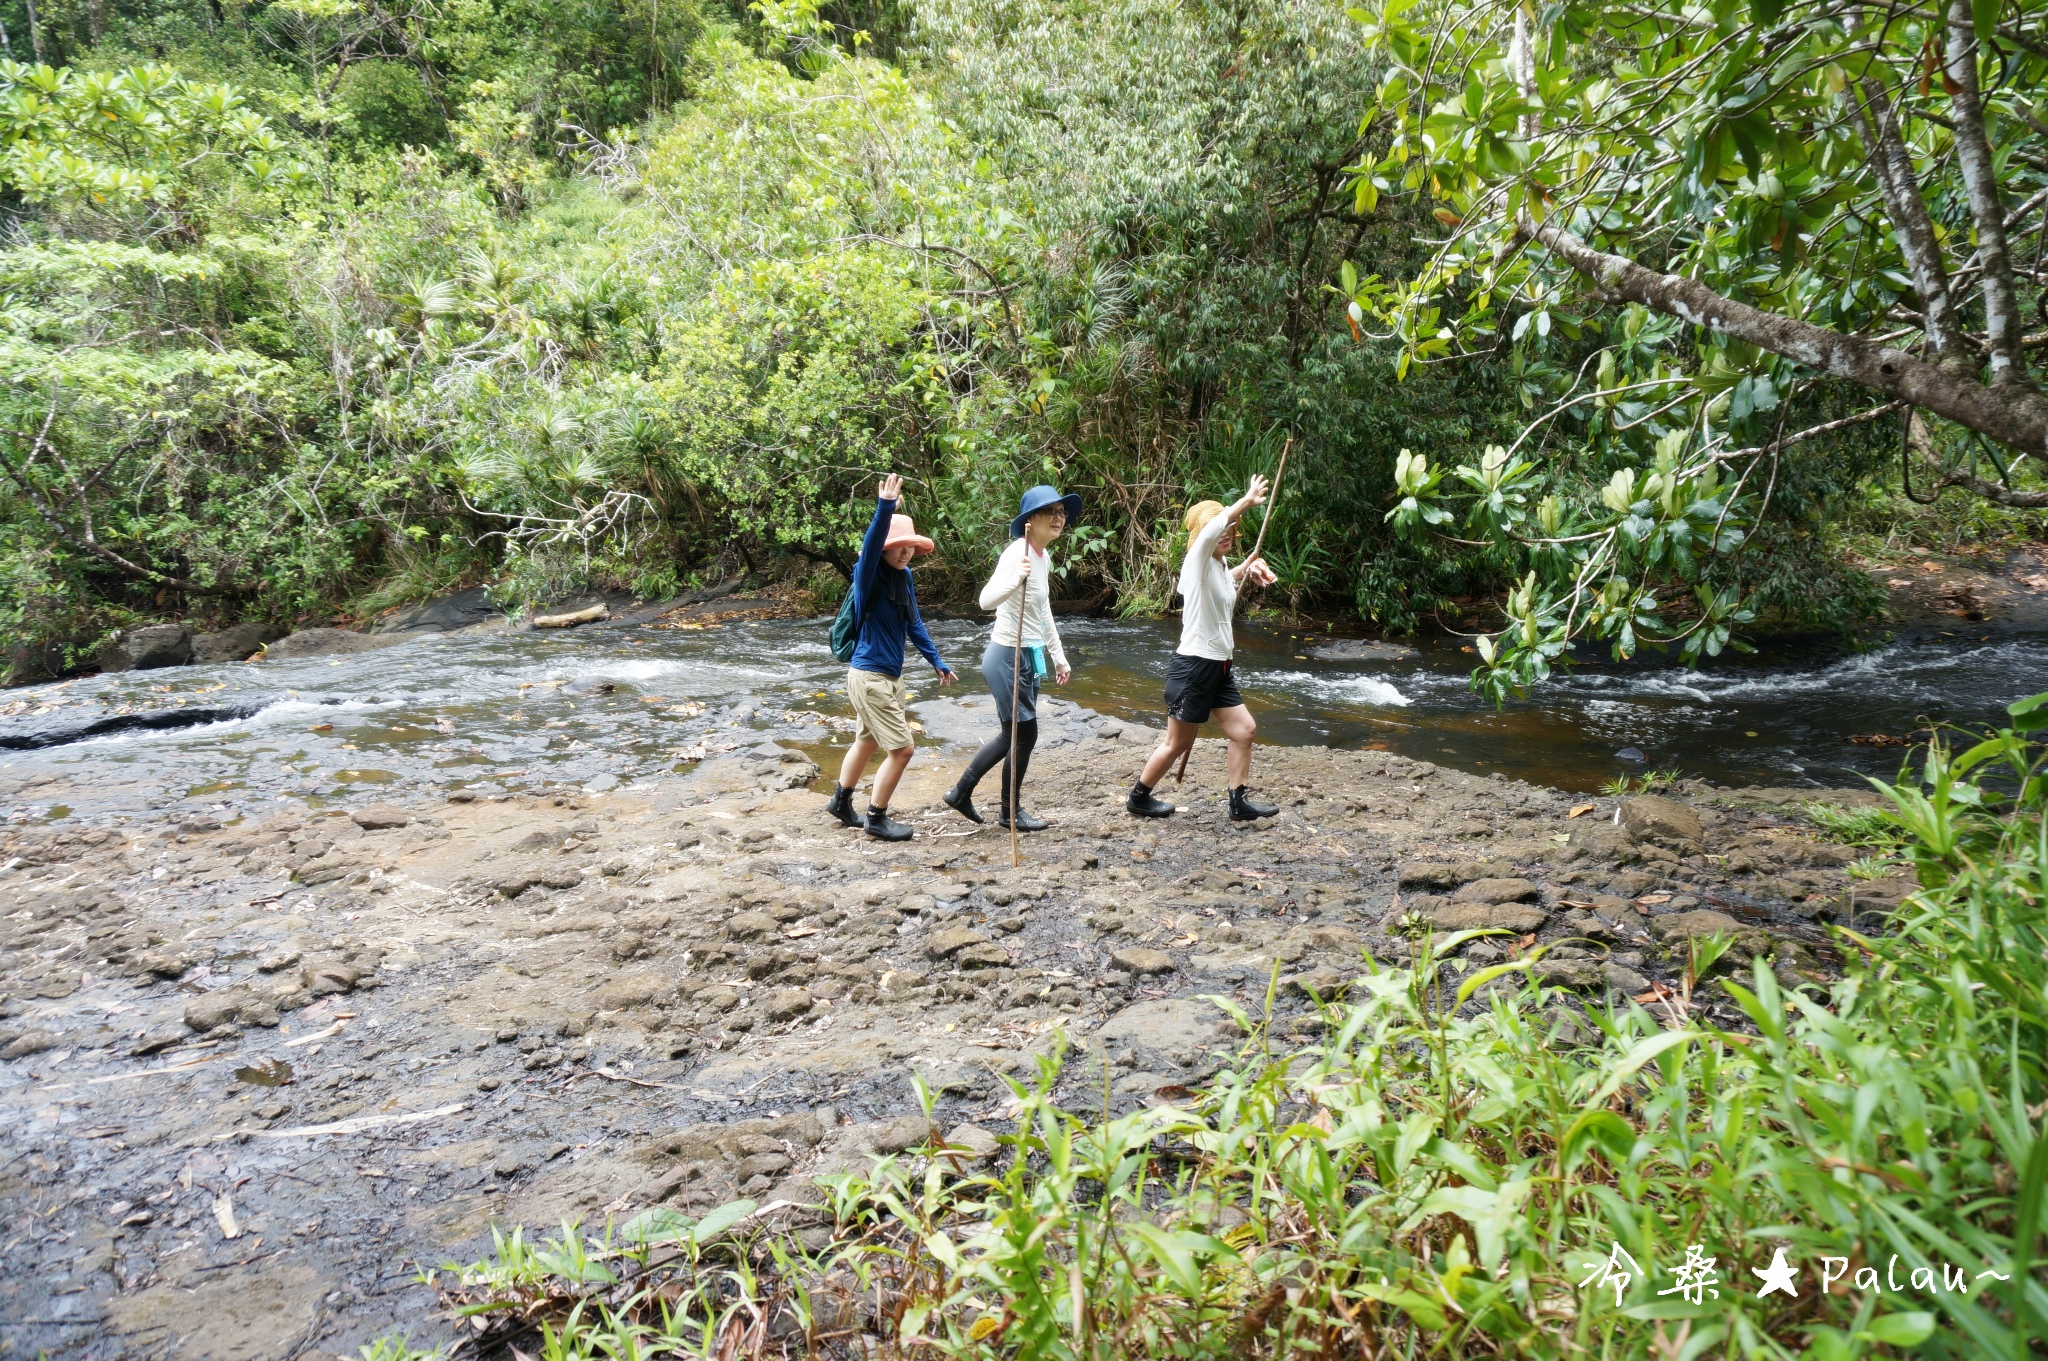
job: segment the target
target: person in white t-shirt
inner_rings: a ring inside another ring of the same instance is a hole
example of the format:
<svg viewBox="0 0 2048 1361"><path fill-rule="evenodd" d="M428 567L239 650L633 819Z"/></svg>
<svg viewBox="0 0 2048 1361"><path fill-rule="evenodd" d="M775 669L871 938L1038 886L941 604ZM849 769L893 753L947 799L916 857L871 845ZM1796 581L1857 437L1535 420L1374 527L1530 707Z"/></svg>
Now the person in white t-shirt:
<svg viewBox="0 0 2048 1361"><path fill-rule="evenodd" d="M1014 815L1018 832L1042 831L1048 824L1022 809L1019 793L1037 737L1036 703L1042 677L1064 686L1071 674L1051 608L1052 563L1047 549L1081 513L1081 498L1042 484L1025 492L1010 527L1012 538L980 596L981 607L997 612L981 665L985 680L996 701L1001 727L976 753L942 801L972 822L985 822L971 800L978 781L1000 762L1004 766L998 825L1008 829ZM1016 769L1009 764L1014 724ZM1021 604L1022 670L1012 677L1019 664Z"/></svg>
<svg viewBox="0 0 2048 1361"><path fill-rule="evenodd" d="M1202 724L1213 717L1229 742L1226 757L1230 818L1241 821L1273 816L1279 809L1249 799L1247 788L1256 725L1238 690L1232 671L1234 640L1232 620L1240 584L1271 585L1276 577L1259 556L1231 568L1228 562L1242 514L1266 500L1267 479L1254 475L1244 496L1228 507L1210 500L1189 507L1184 522L1190 536L1177 587L1184 600L1181 641L1169 666L1165 694L1168 711L1167 733L1127 797L1127 811L1141 817L1166 817L1177 811L1174 805L1155 796L1153 789L1195 741Z"/></svg>

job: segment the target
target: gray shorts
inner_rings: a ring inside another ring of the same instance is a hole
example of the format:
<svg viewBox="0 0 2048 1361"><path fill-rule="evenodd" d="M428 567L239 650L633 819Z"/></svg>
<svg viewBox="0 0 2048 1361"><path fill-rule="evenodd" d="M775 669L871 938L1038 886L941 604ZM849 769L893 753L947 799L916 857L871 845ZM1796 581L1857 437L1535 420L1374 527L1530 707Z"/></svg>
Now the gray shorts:
<svg viewBox="0 0 2048 1361"><path fill-rule="evenodd" d="M1015 647L991 642L985 650L982 661L984 679L997 702L998 717L1009 713L1012 695L1012 670L1016 651ZM1035 722L1037 717L1035 707L1039 692L1040 679L1030 660L1027 647L1025 665L1017 683L1017 713L1022 722Z"/></svg>

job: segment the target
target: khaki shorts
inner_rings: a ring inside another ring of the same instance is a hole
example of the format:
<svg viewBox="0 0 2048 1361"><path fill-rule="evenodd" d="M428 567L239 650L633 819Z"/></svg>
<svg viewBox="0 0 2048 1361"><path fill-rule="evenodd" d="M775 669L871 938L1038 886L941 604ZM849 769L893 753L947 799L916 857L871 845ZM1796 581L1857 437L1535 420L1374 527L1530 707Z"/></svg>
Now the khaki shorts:
<svg viewBox="0 0 2048 1361"><path fill-rule="evenodd" d="M912 745L912 737L905 710L906 685L902 679L850 668L847 674L847 691L858 720L856 736L870 738L886 751L895 751Z"/></svg>

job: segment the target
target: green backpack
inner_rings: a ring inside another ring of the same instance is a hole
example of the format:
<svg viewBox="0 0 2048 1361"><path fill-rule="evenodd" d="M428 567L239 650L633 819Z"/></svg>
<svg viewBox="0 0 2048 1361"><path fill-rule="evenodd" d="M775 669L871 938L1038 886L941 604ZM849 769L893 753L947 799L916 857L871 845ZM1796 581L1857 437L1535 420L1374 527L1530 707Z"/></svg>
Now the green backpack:
<svg viewBox="0 0 2048 1361"><path fill-rule="evenodd" d="M830 639L833 657L842 664L850 662L857 648L863 618L855 610L855 592L849 587L831 627Z"/></svg>

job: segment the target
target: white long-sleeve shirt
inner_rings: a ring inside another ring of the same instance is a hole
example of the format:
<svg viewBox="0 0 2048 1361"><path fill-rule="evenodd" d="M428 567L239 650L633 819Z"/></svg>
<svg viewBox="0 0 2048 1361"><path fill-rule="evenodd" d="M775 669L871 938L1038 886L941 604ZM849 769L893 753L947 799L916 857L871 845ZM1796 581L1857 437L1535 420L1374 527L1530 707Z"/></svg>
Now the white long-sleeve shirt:
<svg viewBox="0 0 2048 1361"><path fill-rule="evenodd" d="M1179 654L1219 661L1231 661L1234 655L1233 613L1239 588L1226 563L1215 556L1215 547L1233 522L1227 512L1217 514L1190 540L1177 585L1183 600L1183 620Z"/></svg>
<svg viewBox="0 0 2048 1361"><path fill-rule="evenodd" d="M1028 549L1028 539L1021 536L1013 540L1000 556L994 572L980 594L980 608L996 611L991 640L1006 646L1017 646L1019 625L1018 608L1019 583L1025 551L1032 551L1032 570L1024 604L1023 639L1024 647L1044 646L1057 669L1067 669L1068 665L1050 606L1051 561L1048 553Z"/></svg>

